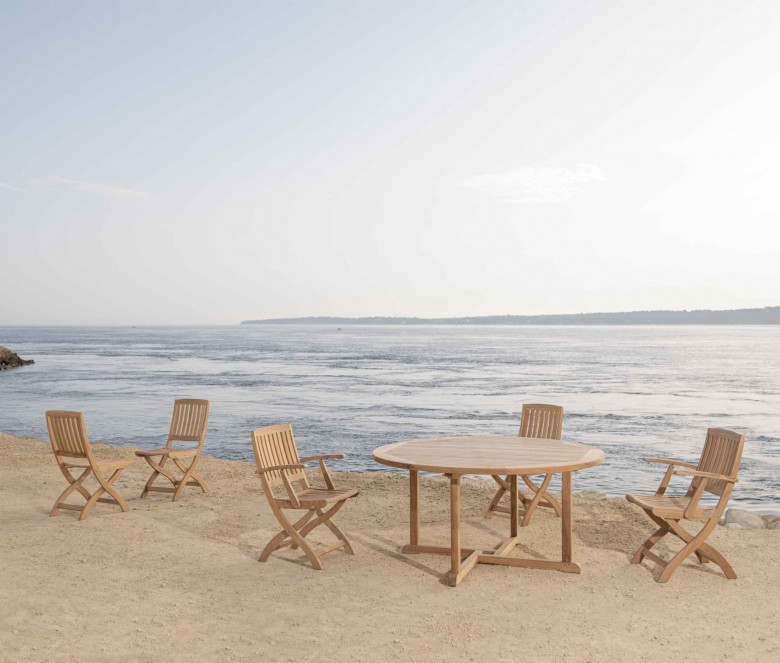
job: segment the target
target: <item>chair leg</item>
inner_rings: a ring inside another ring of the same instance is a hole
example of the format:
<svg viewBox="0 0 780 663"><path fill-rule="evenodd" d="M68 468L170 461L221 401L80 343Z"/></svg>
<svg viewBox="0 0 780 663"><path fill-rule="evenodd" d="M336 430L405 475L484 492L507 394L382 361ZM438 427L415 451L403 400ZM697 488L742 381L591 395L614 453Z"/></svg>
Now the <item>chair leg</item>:
<svg viewBox="0 0 780 663"><path fill-rule="evenodd" d="M696 536L690 536L690 540L665 566L658 581L662 583L668 582L672 575L679 565L699 548L704 539L706 539L717 524L717 519L711 519Z"/></svg>
<svg viewBox="0 0 780 663"><path fill-rule="evenodd" d="M728 579L736 579L737 576L733 568L719 552L709 544L704 543L704 541L715 527L717 523L717 519L713 519L695 536L691 534L676 522L672 521L669 524L674 534L685 542L689 544L695 540L699 540L698 548L695 550L696 554L715 563L721 568Z"/></svg>
<svg viewBox="0 0 780 663"><path fill-rule="evenodd" d="M79 520L81 521L85 520L88 514L103 494L108 493L116 502L123 512L129 512L129 507L117 490L113 487L113 483L117 480L124 467L115 471L107 481L99 471L94 473L95 477L100 485L100 487L90 498L81 513Z"/></svg>
<svg viewBox="0 0 780 663"><path fill-rule="evenodd" d="M194 456L189 467L188 467L178 459L174 457L172 460L177 467L183 472L183 477L177 483L176 490L173 497L174 502L179 499L184 488L190 479L194 480L202 489L204 493L208 493L209 491L201 477L195 473L195 468L199 459L199 456Z"/></svg>
<svg viewBox="0 0 780 663"><path fill-rule="evenodd" d="M345 504L346 500L338 502L326 512L321 509L316 510L318 518L310 522L300 530L301 537L305 537L314 529L322 524L326 525L335 535L338 539L344 542L345 552L352 555L355 554L350 542L342 530L330 520L341 508Z"/></svg>
<svg viewBox="0 0 780 663"><path fill-rule="evenodd" d="M159 475L161 474L167 478L176 487L176 479L174 475L163 467L168 459L167 455L162 455L159 463L155 462L151 456L143 456L147 462L152 467L153 472L143 489L141 497L143 498L147 497L150 490Z"/></svg>
<svg viewBox="0 0 780 663"><path fill-rule="evenodd" d="M49 516L55 516L67 497L75 490L79 492L87 501L91 498L90 494L82 485L92 470L89 466L78 478L74 478L70 471L64 467L60 467L69 485L56 500L51 512Z"/></svg>
<svg viewBox="0 0 780 663"><path fill-rule="evenodd" d="M317 570L322 570L323 566L319 558L311 547L285 516L279 507L274 506L273 509L278 520L293 542L305 552L313 568ZM267 561L270 551L266 554L268 545L261 555L260 561ZM310 510L309 513L314 514L316 510Z"/></svg>
<svg viewBox="0 0 780 663"><path fill-rule="evenodd" d="M311 563L312 567L319 571L323 569L322 563L312 547L306 541L285 516L279 508L279 512L276 517L287 532L294 543L297 543L301 550L303 550ZM312 512L316 511L312 508Z"/></svg>
<svg viewBox="0 0 780 663"><path fill-rule="evenodd" d="M289 539L289 534L284 529L271 539L262 552L259 561L267 561L271 553L280 548L287 543L286 539ZM311 509L301 518L292 525L294 529L299 530L315 515L316 511ZM298 544L291 540L290 547L293 550L298 548Z"/></svg>
<svg viewBox="0 0 780 663"><path fill-rule="evenodd" d="M650 551L660 540L670 532L669 528L665 527L660 527L639 547L631 561L632 564L640 564L644 558L646 552Z"/></svg>
<svg viewBox="0 0 780 663"><path fill-rule="evenodd" d="M537 487L531 500L526 507L523 519L522 526L526 527L530 522L531 517L536 507L543 496L547 495L546 491L552 478L552 474L546 474L541 486ZM523 478L527 479L527 483L534 484L524 476Z"/></svg>
<svg viewBox="0 0 780 663"><path fill-rule="evenodd" d="M541 502L541 506L547 506L553 509L558 516L558 517L562 517L562 507L554 497L549 493L544 490L542 496L545 502ZM542 488L534 483L529 476L521 475L523 480L533 493L538 493ZM524 506L528 504L529 500L523 499ZM544 475L546 477L551 475Z"/></svg>
<svg viewBox="0 0 780 663"><path fill-rule="evenodd" d="M495 508L501 500L508 487L506 480L496 475L492 475L493 478L500 487L494 496L488 508L486 515L487 518L491 518L494 512Z"/></svg>

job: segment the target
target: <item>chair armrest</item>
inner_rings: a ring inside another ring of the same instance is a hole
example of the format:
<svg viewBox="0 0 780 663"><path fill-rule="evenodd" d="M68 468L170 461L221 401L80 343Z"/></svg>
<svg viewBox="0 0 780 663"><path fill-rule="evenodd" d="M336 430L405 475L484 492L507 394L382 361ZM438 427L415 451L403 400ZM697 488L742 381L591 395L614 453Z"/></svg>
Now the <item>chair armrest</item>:
<svg viewBox="0 0 780 663"><path fill-rule="evenodd" d="M732 483L736 483L739 481L732 477L715 473L712 473L695 470L676 470L675 474L687 476L700 477L710 479L726 481Z"/></svg>
<svg viewBox="0 0 780 663"><path fill-rule="evenodd" d="M346 458L346 454L328 454L324 455L318 455L299 459L302 462L330 459L341 459Z"/></svg>
<svg viewBox="0 0 780 663"><path fill-rule="evenodd" d="M319 468L328 489L334 490L335 488L332 478L325 464L325 459L341 459L347 456L343 454L328 454L324 455L313 456L302 459L300 462L318 460L319 462Z"/></svg>
<svg viewBox="0 0 780 663"><path fill-rule="evenodd" d="M664 459L656 458L644 458L643 461L651 463L658 463L670 465L678 465L692 469L696 470L697 465L693 463L690 463L682 461Z"/></svg>
<svg viewBox="0 0 780 663"><path fill-rule="evenodd" d="M283 470L303 469L309 466L303 464L287 464L283 465L279 465L266 468L258 468L257 471L258 474L263 474L274 471Z"/></svg>

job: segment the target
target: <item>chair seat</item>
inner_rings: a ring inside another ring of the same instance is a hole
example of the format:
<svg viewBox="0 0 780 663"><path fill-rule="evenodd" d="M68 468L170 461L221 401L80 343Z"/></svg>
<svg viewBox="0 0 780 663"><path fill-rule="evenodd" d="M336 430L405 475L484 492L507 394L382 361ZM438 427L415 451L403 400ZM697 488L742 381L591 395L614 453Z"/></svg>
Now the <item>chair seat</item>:
<svg viewBox="0 0 780 663"><path fill-rule="evenodd" d="M142 457L155 456L167 456L173 458L184 458L194 456L198 453L197 449L180 449L164 447L165 448L160 448L148 450L141 450L136 452L136 456Z"/></svg>
<svg viewBox="0 0 780 663"><path fill-rule="evenodd" d="M691 503L691 497L684 496L642 495L627 494L626 499L642 508L659 516L670 518L683 518L685 511ZM705 517L710 515L712 510L704 508L698 508L694 515L697 517Z"/></svg>
<svg viewBox="0 0 780 663"><path fill-rule="evenodd" d="M356 489L327 489L309 488L297 493L297 496L302 508L312 508L342 501L357 496L360 490ZM276 498L276 503L283 508L294 508L291 502L288 498Z"/></svg>
<svg viewBox="0 0 780 663"><path fill-rule="evenodd" d="M114 461L110 462L102 463L96 459L96 462L98 470L105 472L123 468L133 464L133 459L127 459ZM86 459L82 461L70 462L63 463L63 466L67 468L87 468L91 466Z"/></svg>

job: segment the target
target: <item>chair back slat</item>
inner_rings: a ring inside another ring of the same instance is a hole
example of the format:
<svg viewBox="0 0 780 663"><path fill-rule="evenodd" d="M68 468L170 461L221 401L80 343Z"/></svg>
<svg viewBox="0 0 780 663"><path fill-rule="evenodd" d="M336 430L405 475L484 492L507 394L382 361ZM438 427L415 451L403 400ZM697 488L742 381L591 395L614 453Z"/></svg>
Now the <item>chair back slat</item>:
<svg viewBox="0 0 780 663"><path fill-rule="evenodd" d="M174 405L174 410L168 440L169 448L174 440L181 441L197 441L201 447L205 438L208 420L209 406L209 401L196 399L177 399Z"/></svg>
<svg viewBox="0 0 780 663"><path fill-rule="evenodd" d="M519 437L525 437L560 440L562 433L563 408L559 406L543 404L523 404Z"/></svg>
<svg viewBox="0 0 780 663"><path fill-rule="evenodd" d="M706 442L697 468L700 471L725 475L736 479L739 468L744 444L744 436L738 433L723 429L709 428L707 434ZM726 487L733 484L720 480L708 479L705 485L704 490L715 495L722 496ZM690 492L694 491L702 479L694 476L691 486Z"/></svg>
<svg viewBox="0 0 780 663"><path fill-rule="evenodd" d="M56 456L89 457L90 449L82 412L66 411L46 411L46 419L52 448Z"/></svg>
<svg viewBox="0 0 780 663"><path fill-rule="evenodd" d="M300 464L300 458L296 446L291 425L285 424L261 428L252 431L252 439L256 462L258 469L264 469L279 465ZM301 480L307 482L303 470L276 470L263 475L271 488L277 487L283 483L282 472L286 475L288 480L292 482Z"/></svg>

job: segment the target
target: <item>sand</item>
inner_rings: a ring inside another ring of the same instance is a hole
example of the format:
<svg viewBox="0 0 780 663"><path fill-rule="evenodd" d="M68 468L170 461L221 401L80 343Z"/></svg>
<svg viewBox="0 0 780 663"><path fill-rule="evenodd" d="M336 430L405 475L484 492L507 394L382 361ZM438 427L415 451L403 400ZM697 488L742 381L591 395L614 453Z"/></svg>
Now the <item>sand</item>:
<svg viewBox="0 0 780 663"><path fill-rule="evenodd" d="M740 578L728 582L714 565L684 564L668 584L657 584L650 564L629 565L630 555L653 528L640 511L623 500L591 494L574 495L574 558L583 568L582 575L480 565L455 589L442 581L450 559L431 555L403 556L398 550L408 537L406 477L387 473L334 473L337 484L358 486L362 493L339 513L338 521L354 541L356 557L337 551L324 557L325 571L313 571L300 551L279 551L265 565L256 561L261 548L278 529L250 464L204 458L200 469L213 491L207 496L192 488L177 504L161 493L142 500L138 497L148 472L140 458L116 483L132 508L128 514L111 505L98 505L83 523L74 511L48 517L53 502L65 485L46 442L0 435L0 661L411 661L593 661L698 660L780 661L779 613L780 609L780 530L742 531L718 528L710 540L731 562ZM464 480L463 545L492 546L508 534L508 516L483 517L494 488L486 481ZM448 542L448 487L441 478L421 479L422 540ZM517 555L555 557L560 545L559 519L540 509L522 533ZM132 456L132 449L95 444L97 457L115 459ZM314 540L329 544L331 534L322 527Z"/></svg>

